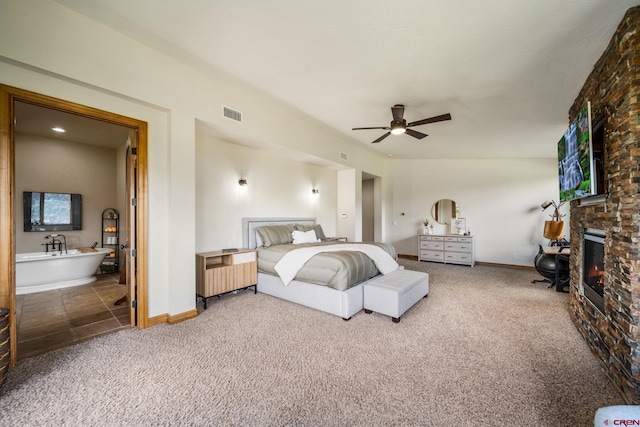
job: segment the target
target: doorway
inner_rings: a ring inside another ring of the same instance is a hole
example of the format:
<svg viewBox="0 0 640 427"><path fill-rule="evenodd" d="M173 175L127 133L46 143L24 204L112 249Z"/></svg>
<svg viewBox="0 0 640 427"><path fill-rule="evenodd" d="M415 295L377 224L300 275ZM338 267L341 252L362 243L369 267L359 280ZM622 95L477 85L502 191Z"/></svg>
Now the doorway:
<svg viewBox="0 0 640 427"><path fill-rule="evenodd" d="M366 172L362 172L362 205L361 209L362 215L362 241L378 241L382 240L381 229L380 186L381 178L375 175Z"/></svg>
<svg viewBox="0 0 640 427"><path fill-rule="evenodd" d="M147 127L146 122L62 100L7 86L0 85L0 222L0 262L4 266L0 271L0 306L9 308L10 314L11 367L18 361L16 318L15 258L16 250L16 224L21 224L23 219L14 217L16 204L21 202L21 194L16 194L15 143L16 102L45 108L83 118L95 120L101 124L110 124L128 128L135 142L133 148L134 176L128 177L126 181L127 190L134 195L130 202L136 208L122 213L132 220L128 227L128 233L122 240L126 255L124 260L129 269L124 279L128 294L129 317L137 320L137 327L148 328L147 269Z"/></svg>

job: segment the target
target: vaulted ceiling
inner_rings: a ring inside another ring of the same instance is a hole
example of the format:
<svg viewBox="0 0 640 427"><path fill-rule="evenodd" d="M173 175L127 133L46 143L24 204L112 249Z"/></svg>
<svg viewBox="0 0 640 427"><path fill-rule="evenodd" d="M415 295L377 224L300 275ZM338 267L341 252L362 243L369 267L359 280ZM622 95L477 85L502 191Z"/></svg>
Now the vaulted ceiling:
<svg viewBox="0 0 640 427"><path fill-rule="evenodd" d="M214 68L276 98L374 150L398 158L527 158L555 157L557 142L569 122L568 110L628 8L640 4L639 0L513 0L455 0L451 1L431 0L328 0L318 1L280 0L192 0L186 1L126 0L56 0L63 5L193 66ZM450 112L453 120L419 126L413 129L430 135L420 141L408 135L391 136L376 144L370 143L387 131L379 130L351 131L353 127L388 126L392 118L390 107L395 104L406 105L405 118L410 122Z"/></svg>

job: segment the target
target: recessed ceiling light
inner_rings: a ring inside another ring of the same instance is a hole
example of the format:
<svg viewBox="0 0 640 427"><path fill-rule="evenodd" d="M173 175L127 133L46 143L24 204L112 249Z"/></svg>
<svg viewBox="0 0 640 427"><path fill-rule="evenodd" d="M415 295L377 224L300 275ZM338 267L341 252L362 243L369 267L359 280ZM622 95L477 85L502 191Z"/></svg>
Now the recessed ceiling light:
<svg viewBox="0 0 640 427"><path fill-rule="evenodd" d="M58 127L53 127L52 130L59 133L63 133L66 132L65 129Z"/></svg>

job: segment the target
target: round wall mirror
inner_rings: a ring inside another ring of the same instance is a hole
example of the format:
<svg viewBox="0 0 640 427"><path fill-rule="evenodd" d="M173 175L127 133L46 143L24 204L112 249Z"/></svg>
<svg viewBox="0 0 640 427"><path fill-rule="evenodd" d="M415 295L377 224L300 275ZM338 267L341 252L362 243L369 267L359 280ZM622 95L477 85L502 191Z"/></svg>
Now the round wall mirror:
<svg viewBox="0 0 640 427"><path fill-rule="evenodd" d="M456 213L459 209L459 205L455 201L448 199L441 199L435 203L432 207L431 213L434 220L438 223L443 225L447 225L451 223L452 218L456 217Z"/></svg>

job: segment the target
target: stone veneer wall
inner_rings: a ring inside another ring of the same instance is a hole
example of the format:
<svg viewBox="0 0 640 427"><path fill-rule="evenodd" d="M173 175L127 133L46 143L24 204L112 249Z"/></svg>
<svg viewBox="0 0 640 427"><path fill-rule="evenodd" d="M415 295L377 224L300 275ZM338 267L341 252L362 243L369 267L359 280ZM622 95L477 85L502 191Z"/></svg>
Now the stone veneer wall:
<svg viewBox="0 0 640 427"><path fill-rule="evenodd" d="M570 314L574 323L602 364L604 369L627 403L640 405L640 252L639 248L640 236L640 108L639 99L640 87L640 6L628 10L606 50L598 61L570 110L569 115L572 120L584 104L590 100L594 124L602 116L606 117L604 132L604 166L606 193L604 202L587 205L578 201L571 202L570 232L571 254ZM582 273L582 238L585 228L605 230L604 313L600 313L580 292Z"/></svg>

